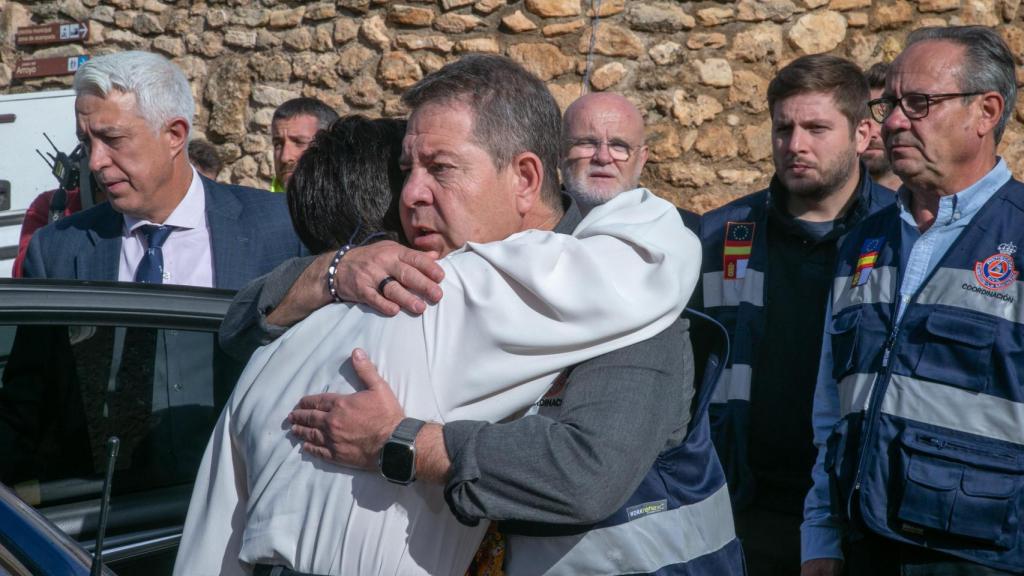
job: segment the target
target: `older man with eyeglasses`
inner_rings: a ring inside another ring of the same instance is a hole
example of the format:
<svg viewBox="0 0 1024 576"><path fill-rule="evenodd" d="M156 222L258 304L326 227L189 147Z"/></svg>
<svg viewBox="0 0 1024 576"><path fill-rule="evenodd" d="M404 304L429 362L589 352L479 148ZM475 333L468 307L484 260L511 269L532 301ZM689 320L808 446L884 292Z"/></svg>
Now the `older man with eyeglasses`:
<svg viewBox="0 0 1024 576"><path fill-rule="evenodd" d="M563 117L563 155L560 169L565 189L581 204L592 205L601 203L623 191L638 187L641 173L649 155L644 140L644 123L640 112L624 96L608 93L596 93L582 96L567 108Z"/></svg>
<svg viewBox="0 0 1024 576"><path fill-rule="evenodd" d="M564 188L582 207L600 204L621 192L639 187L641 175L648 158L648 148L645 142L644 120L640 111L625 97L612 93L592 93L580 97L567 108L563 116L563 147L560 171ZM680 214L686 226L696 233L699 226L699 215L680 208Z"/></svg>
<svg viewBox="0 0 1024 576"><path fill-rule="evenodd" d="M819 451L803 527L803 575L840 575L845 551L845 574L1024 574L1024 523L1021 519L1024 455L1024 285L1018 282L1016 253L1024 243L1024 184L1016 180L995 151L1016 103L1015 58L997 32L981 26L919 29L908 36L907 46L890 68L883 94L869 103L872 114L880 123L894 173L904 181L897 204L864 221L840 248L815 399L814 434Z"/></svg>

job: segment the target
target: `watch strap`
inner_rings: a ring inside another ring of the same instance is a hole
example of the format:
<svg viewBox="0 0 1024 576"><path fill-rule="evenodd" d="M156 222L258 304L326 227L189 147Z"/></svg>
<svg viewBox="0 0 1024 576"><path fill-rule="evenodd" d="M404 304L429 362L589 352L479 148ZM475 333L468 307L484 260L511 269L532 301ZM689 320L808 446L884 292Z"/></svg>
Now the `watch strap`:
<svg viewBox="0 0 1024 576"><path fill-rule="evenodd" d="M414 418L406 417L399 424L393 432L389 440L398 440L413 444L421 428L425 425L425 421Z"/></svg>

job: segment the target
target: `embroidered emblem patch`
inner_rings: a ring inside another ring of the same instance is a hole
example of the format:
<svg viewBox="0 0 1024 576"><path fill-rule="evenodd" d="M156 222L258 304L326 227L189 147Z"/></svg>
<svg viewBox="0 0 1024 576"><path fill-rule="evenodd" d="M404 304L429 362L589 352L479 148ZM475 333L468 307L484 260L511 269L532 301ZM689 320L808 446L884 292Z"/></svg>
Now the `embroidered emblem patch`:
<svg viewBox="0 0 1024 576"><path fill-rule="evenodd" d="M740 279L745 277L747 267L752 250L755 228L755 222L727 222L726 226L723 256L723 275L725 279Z"/></svg>
<svg viewBox="0 0 1024 576"><path fill-rule="evenodd" d="M1011 242L1000 244L998 248L999 252L975 264L974 273L976 280L986 289L999 291L1004 290L1013 284L1019 273L1016 269L1013 255L1016 251L1016 246Z"/></svg>
<svg viewBox="0 0 1024 576"><path fill-rule="evenodd" d="M856 268L851 280L851 288L866 284L877 260L880 251L885 239L884 237L866 239L863 244L857 262Z"/></svg>

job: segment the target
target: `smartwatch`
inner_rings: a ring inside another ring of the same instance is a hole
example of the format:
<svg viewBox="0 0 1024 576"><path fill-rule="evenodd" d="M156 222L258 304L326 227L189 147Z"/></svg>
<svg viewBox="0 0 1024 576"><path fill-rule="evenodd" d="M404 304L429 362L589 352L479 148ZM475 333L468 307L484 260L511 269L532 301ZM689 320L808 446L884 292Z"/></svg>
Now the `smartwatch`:
<svg viewBox="0 0 1024 576"><path fill-rule="evenodd" d="M379 465L382 476L390 482L403 485L411 484L416 479L415 462L415 439L420 429L424 426L425 422L414 418L404 418L396 428L382 448L379 459Z"/></svg>

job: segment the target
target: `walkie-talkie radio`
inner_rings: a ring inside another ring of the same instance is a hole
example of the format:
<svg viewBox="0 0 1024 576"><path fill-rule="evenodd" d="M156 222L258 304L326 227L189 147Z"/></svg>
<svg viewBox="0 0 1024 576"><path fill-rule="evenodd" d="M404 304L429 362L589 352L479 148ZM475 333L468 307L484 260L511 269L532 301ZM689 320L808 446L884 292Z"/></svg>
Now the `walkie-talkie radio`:
<svg viewBox="0 0 1024 576"><path fill-rule="evenodd" d="M50 167L53 175L57 178L59 186L51 198L49 210L49 220L53 222L63 218L67 203L67 191L71 189L80 188L81 177L80 164L85 155L84 147L80 144L69 155L62 152L57 148L49 137L44 132L44 136L54 150L55 154L48 153L45 155L37 149L36 151ZM85 206L85 198L83 193L83 206Z"/></svg>

